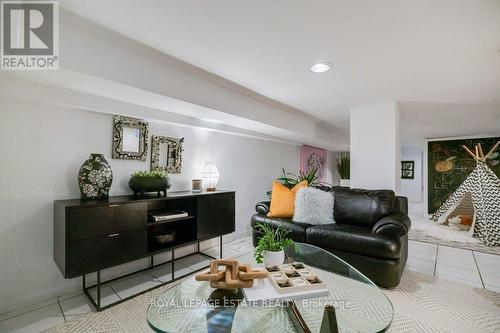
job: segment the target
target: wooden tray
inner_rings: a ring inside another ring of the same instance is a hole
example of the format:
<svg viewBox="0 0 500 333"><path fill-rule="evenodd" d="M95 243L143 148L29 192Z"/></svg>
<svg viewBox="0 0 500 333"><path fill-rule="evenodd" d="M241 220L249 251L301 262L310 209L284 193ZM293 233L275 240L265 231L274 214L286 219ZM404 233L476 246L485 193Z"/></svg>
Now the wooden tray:
<svg viewBox="0 0 500 333"><path fill-rule="evenodd" d="M281 293L304 291L326 288L327 284L308 266L301 262L294 262L294 263L278 265L269 265L264 267L269 273L268 278L277 291Z"/></svg>

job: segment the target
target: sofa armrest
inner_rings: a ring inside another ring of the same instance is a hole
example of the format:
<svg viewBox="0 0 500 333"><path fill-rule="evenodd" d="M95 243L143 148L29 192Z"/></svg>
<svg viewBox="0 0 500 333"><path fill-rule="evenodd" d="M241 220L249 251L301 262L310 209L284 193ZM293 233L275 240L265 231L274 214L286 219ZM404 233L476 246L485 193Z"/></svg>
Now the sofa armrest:
<svg viewBox="0 0 500 333"><path fill-rule="evenodd" d="M408 215L408 201L407 197L400 196L396 196L394 202L393 212L395 212L403 214Z"/></svg>
<svg viewBox="0 0 500 333"><path fill-rule="evenodd" d="M394 239L398 239L409 232L411 226L411 222L408 216L404 214L394 212L389 214L381 219L373 226L372 230L372 234L381 235L390 237Z"/></svg>
<svg viewBox="0 0 500 333"><path fill-rule="evenodd" d="M256 212L262 215L266 215L269 213L270 209L270 201L263 201L258 203L257 203L255 207Z"/></svg>

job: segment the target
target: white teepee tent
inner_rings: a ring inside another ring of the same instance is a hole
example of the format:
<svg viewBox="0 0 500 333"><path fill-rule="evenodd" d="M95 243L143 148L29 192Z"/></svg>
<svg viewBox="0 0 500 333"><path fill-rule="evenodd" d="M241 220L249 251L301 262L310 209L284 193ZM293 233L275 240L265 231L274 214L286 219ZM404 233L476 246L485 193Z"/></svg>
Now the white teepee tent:
<svg viewBox="0 0 500 333"><path fill-rule="evenodd" d="M447 217L460 203L466 194L470 194L474 208L475 220L472 226L472 235L482 241L488 246L500 246L500 180L490 168L485 164L486 160L500 144L500 140L485 156L479 143L475 148L476 154L472 153L467 147L463 146L466 151L477 161L477 166L465 180L457 189L431 217L432 221L443 223L443 217Z"/></svg>

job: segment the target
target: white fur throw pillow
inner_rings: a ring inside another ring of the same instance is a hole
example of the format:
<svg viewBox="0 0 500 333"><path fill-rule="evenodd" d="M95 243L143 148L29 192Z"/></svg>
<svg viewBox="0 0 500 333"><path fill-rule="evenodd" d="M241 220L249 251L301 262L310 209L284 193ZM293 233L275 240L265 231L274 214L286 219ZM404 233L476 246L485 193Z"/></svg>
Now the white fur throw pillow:
<svg viewBox="0 0 500 333"><path fill-rule="evenodd" d="M295 201L295 207L293 219L296 222L300 222L312 224L327 224L334 223L333 217L334 197L332 192L327 192L311 187L310 187L300 189L296 194Z"/></svg>

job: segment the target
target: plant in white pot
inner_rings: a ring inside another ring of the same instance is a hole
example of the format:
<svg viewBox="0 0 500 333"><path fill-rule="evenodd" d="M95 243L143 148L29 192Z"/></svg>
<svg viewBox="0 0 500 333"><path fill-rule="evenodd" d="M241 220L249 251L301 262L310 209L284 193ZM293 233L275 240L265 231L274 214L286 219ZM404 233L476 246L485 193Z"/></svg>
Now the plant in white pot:
<svg viewBox="0 0 500 333"><path fill-rule="evenodd" d="M337 170L339 174L340 178L340 186L343 187L349 187L350 185L350 157L349 153L345 152L346 153L339 153L337 156Z"/></svg>
<svg viewBox="0 0 500 333"><path fill-rule="evenodd" d="M285 236L290 232L280 225L276 228L261 224L257 224L256 228L262 235L258 242L257 246L255 249L255 258L258 263L263 263L266 265L278 265L283 263L285 258L284 249L294 245L294 241Z"/></svg>

